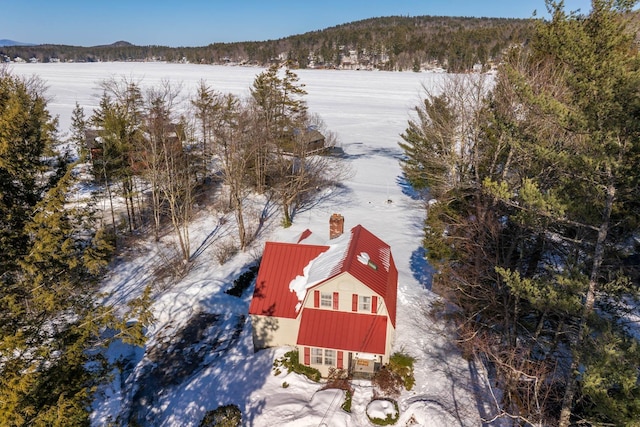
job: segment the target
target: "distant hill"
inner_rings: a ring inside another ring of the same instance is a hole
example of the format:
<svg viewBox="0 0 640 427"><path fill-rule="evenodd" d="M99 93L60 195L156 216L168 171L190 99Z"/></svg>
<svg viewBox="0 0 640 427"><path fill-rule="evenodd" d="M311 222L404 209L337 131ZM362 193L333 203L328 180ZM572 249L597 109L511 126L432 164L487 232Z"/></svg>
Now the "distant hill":
<svg viewBox="0 0 640 427"><path fill-rule="evenodd" d="M429 68L443 68L455 72L468 70L480 66L487 66L500 60L503 53L511 45L526 43L532 32L534 20L527 19L417 16L419 17L391 16L363 20L275 40L228 43L214 43L207 46L197 47L136 46L124 41L102 46L86 47L55 45L21 46L10 46L0 47L0 53L9 57L34 58L40 61L140 61L159 60L163 61L217 64L233 63L238 64L265 65L277 61L289 60L294 67L307 68L375 69L388 70L419 70Z"/></svg>
<svg viewBox="0 0 640 427"><path fill-rule="evenodd" d="M93 46L96 47L102 48L109 47L126 47L135 46L129 42L125 41L117 41L109 45L107 45Z"/></svg>
<svg viewBox="0 0 640 427"><path fill-rule="evenodd" d="M34 44L29 43L25 43L7 39L0 39L0 47L11 46L33 46Z"/></svg>

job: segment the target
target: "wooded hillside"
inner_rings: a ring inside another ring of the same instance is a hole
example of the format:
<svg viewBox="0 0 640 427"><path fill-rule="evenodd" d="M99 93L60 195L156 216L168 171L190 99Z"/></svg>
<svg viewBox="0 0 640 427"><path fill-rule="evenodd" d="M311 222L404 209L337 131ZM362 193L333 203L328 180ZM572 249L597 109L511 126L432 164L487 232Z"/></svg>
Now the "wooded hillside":
<svg viewBox="0 0 640 427"><path fill-rule="evenodd" d="M507 47L527 42L532 30L534 20L520 19L423 16L413 17L393 16L367 19L276 40L229 43L213 43L207 46L196 47L137 46L122 41L106 46L85 47L56 45L18 46L0 47L0 56L5 56L4 60L14 60L18 57L28 61L34 58L39 62L62 61L86 62L101 61L143 61L154 60L214 64L233 63L255 65L263 65L287 59L300 68L373 68L385 70L414 70L441 67L453 72L469 70L476 64L486 65L499 60Z"/></svg>

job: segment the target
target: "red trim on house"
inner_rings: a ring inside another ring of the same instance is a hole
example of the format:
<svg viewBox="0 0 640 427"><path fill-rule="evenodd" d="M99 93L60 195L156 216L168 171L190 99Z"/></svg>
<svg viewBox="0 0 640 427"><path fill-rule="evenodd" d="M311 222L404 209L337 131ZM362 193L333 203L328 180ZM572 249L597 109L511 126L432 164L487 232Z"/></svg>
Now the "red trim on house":
<svg viewBox="0 0 640 427"><path fill-rule="evenodd" d="M320 306L320 292L321 291L318 290L314 291L314 306L315 308L319 308Z"/></svg>
<svg viewBox="0 0 640 427"><path fill-rule="evenodd" d="M374 354L385 354L387 325L387 316L307 308L302 311L300 327L298 335L297 344L303 346L334 349L343 351L362 352Z"/></svg>
<svg viewBox="0 0 640 427"><path fill-rule="evenodd" d="M337 354L337 368L340 369L344 369L344 364L343 360L344 356L343 355L343 351L338 351Z"/></svg>
<svg viewBox="0 0 640 427"><path fill-rule="evenodd" d="M333 292L333 310L339 310L339 293L337 292Z"/></svg>
<svg viewBox="0 0 640 427"><path fill-rule="evenodd" d="M357 312L358 310L358 295L356 294L352 294L352 310L353 312Z"/></svg>
<svg viewBox="0 0 640 427"><path fill-rule="evenodd" d="M390 246L362 226L358 225L351 229L351 242L345 258L339 272L347 272L359 281L370 288L373 292L383 298L392 324L395 328L396 322L397 290L398 274L391 252ZM365 264L359 261L358 256L362 253L366 253L369 257L369 263Z"/></svg>
<svg viewBox="0 0 640 427"><path fill-rule="evenodd" d="M308 347L304 347L304 365L310 366L310 348Z"/></svg>
<svg viewBox="0 0 640 427"><path fill-rule="evenodd" d="M372 296L372 301L371 310L372 314L377 314L378 308L378 297L376 296Z"/></svg>

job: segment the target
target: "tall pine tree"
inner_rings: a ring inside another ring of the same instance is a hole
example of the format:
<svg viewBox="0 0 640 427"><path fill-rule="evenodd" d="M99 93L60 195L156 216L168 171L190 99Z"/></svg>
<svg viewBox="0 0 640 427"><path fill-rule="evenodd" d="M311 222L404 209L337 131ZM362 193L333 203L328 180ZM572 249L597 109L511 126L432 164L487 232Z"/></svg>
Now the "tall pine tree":
<svg viewBox="0 0 640 427"><path fill-rule="evenodd" d="M640 416L637 343L617 321L623 307L618 301L635 297L637 276L625 260L638 229L639 96L639 57L633 34L626 26L627 13L636 2L593 0L590 15L565 14L562 2L546 2L553 17L550 22L540 22L529 50L514 51L499 74L492 94L486 99L486 116L478 115L482 132L477 133L475 162L464 162L472 171L456 188L436 193L438 199L429 204L425 241L431 259L440 269L434 286L461 308L460 329L466 350L488 361L495 370L498 384L503 391L502 416L529 423L568 424L578 421L632 425ZM436 143L433 133L416 133L414 125L405 133L407 166L418 174L409 177L414 183L432 185L447 179L447 173L440 174L428 152L425 172L420 171L415 145L423 140ZM431 130L440 112L428 111L420 126Z"/></svg>
<svg viewBox="0 0 640 427"><path fill-rule="evenodd" d="M36 81L24 81L3 71L0 76L0 245L3 255L0 260L0 415L2 426L88 426L90 405L96 385L105 379L106 370L100 346L109 343L101 339L101 333L107 326L121 331L120 335L139 344L144 323L149 321L149 292L129 306L130 313L142 321L130 326L109 307L99 307L97 283L112 252L112 245L101 230L96 233L92 215L84 209L74 208L68 203L67 196L73 183L70 164L61 171L50 171L43 160L53 137L55 126L49 117L41 84ZM48 180L46 175L57 176L55 181Z"/></svg>
<svg viewBox="0 0 640 427"><path fill-rule="evenodd" d="M54 137L55 126L46 108L46 102L42 89L42 84L36 80L26 80L13 76L4 68L0 68L0 247L4 255L0 258L0 283L11 282L17 260L27 252L28 236L23 230L31 215L31 210L39 200L46 182L43 175L46 169L43 157L50 152Z"/></svg>

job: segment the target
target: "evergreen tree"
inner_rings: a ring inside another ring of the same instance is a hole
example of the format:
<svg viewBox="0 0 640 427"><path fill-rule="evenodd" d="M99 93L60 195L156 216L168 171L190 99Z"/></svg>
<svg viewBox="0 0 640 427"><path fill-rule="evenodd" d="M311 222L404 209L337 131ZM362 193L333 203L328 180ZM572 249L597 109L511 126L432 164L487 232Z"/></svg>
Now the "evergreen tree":
<svg viewBox="0 0 640 427"><path fill-rule="evenodd" d="M212 133L213 135L215 117L220 108L219 103L219 99L220 95L218 94L202 80L198 87L196 97L190 101L195 110L195 117L198 121L200 126L201 154L202 156L202 175L205 176L208 174L208 163L211 159L211 153Z"/></svg>
<svg viewBox="0 0 640 427"><path fill-rule="evenodd" d="M535 192L530 197L539 200L553 191L564 204L561 222L572 221L566 235L582 239L574 244L584 258L577 262L583 272L581 295L583 299L577 326L569 335L572 362L562 403L559 425L568 427L577 392L583 377L578 371L586 369L588 379L590 368L584 358L602 343L601 326L593 320L596 309L604 307L598 303L632 290L615 277L617 250L637 229L639 216L635 206L640 191L633 183L638 176L637 170L640 129L637 123L639 97L635 89L640 83L639 53L632 34L626 28L624 13L629 12L635 1L616 1L594 0L589 17L566 16L561 5L549 3L554 15L551 23L540 28L534 46L533 62L553 62L561 74L558 85L536 93L530 98L555 125L566 130L565 147L556 147L556 153L564 156L564 150L571 150L564 160L556 154L548 161L561 164L567 175L553 187ZM637 383L638 373L627 371L632 376L625 379L611 377L601 383L600 387L614 393L622 387L625 391L623 398L627 403L625 411L611 410L606 400L600 400L591 415L596 420L621 424L638 417L638 387L623 387L623 383ZM617 351L618 366L637 363L633 352L627 352L622 341L604 339L610 351ZM582 382L583 397L591 401L590 389ZM556 87L566 92L565 96L557 96Z"/></svg>
<svg viewBox="0 0 640 427"><path fill-rule="evenodd" d="M0 283L11 283L17 260L27 252L28 236L25 231L25 226L31 215L31 210L39 201L46 182L43 175L47 168L43 161L43 157L51 152L51 147L54 139L55 125L46 109L46 103L41 82L37 80L24 80L10 74L6 69L0 68L0 246L3 254L0 258Z"/></svg>
<svg viewBox="0 0 640 427"><path fill-rule="evenodd" d="M134 177L136 170L134 150L141 145L142 133L142 121L143 99L140 89L136 83L125 80L119 81L114 79L103 82L103 93L99 108L94 111L91 121L98 129L101 146L101 154L93 161L94 174L98 179L104 181L109 197L112 210L112 219L115 233L116 227L111 183L119 183L121 194L125 201L126 213L126 224L131 232L140 224L138 194Z"/></svg>
<svg viewBox="0 0 640 427"><path fill-rule="evenodd" d="M71 122L71 136L70 138L71 142L75 143L79 158L81 162L87 162L89 155L88 148L86 144L86 132L88 128L88 124L85 118L84 110L76 101L75 107L72 113Z"/></svg>
<svg viewBox="0 0 640 427"><path fill-rule="evenodd" d="M455 186L441 184L451 182L451 163L437 150L420 150L423 139L435 145L438 133L432 132L446 108L435 110L428 107L451 97L451 92L425 102L424 115L405 132L406 173L411 182L433 188L436 199L429 204L425 236L430 259L439 269L433 286L461 308L460 332L468 354L478 354L495 368L498 384L503 392L503 416L529 423L569 425L573 421L632 425L639 417L638 357L637 344L616 320L622 313L621 298L634 298L638 288L623 249L638 231L638 108L639 60L633 36L625 26L626 13L635 2L593 1L590 15L565 15L562 2L547 2L553 17L550 22L540 22L530 50L514 51L499 75L493 93L487 99L485 113L475 115L480 132L472 134L474 154L461 162L466 171ZM459 148L468 140L454 135L453 146Z"/></svg>
<svg viewBox="0 0 640 427"><path fill-rule="evenodd" d="M102 232L94 233L95 226L91 215L83 209L70 208L66 197L73 183L70 164L56 181L44 179L46 168L42 160L53 137L54 124L49 118L41 85L36 81L24 81L4 72L0 77L0 196L2 215L2 270L0 278L0 421L6 426L83 426L89 424L90 403L97 384L105 379L106 365L100 346L100 333L108 326L116 328L139 343L141 336L139 332L150 319L148 310L149 298L148 292L129 306L130 313L139 316L137 325L129 325L109 308L97 307L97 282L112 252L112 247Z"/></svg>
<svg viewBox="0 0 640 427"><path fill-rule="evenodd" d="M0 302L5 320L0 329L0 353L4 356L0 379L0 416L7 425L86 425L92 390L101 375L100 364L95 365L92 371L87 364L94 358L88 351L95 342L98 332L94 316L95 283L82 262L84 245L79 236L84 233L76 213L65 208L66 196L71 180L68 173L36 206L34 218L24 228L29 237L29 252L20 261L19 280L5 294Z"/></svg>
<svg viewBox="0 0 640 427"><path fill-rule="evenodd" d="M256 109L258 124L264 137L257 147L255 165L258 191L262 190L269 179L270 188L283 208L283 225L291 226L291 207L295 199L301 194L300 183L304 182L306 187L311 174L316 178L320 172L305 165L306 161L303 142L309 123L306 103L302 98L306 93L296 74L287 67L280 74L280 66L274 65L256 77L251 92Z"/></svg>
<svg viewBox="0 0 640 427"><path fill-rule="evenodd" d="M414 109L417 115L417 120L411 120L407 129L402 136L404 142L399 144L407 156L402 165L404 174L414 187L420 189L429 188L432 195L437 198L443 194L449 186L453 185L451 173L455 167L456 121L456 115L446 94L438 96L424 98L424 104Z"/></svg>
<svg viewBox="0 0 640 427"><path fill-rule="evenodd" d="M281 152L294 138L294 132L303 129L307 114L306 102L300 98L305 95L304 85L299 83L299 77L288 68L284 68L284 75L281 75L281 66L275 64L255 78L251 89L251 93L262 130L263 137L258 146L255 163L256 187L259 192L265 191L268 163L267 159L269 153Z"/></svg>

